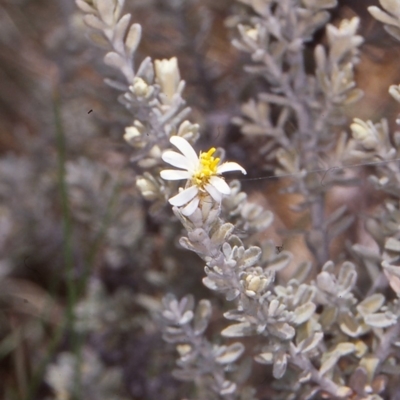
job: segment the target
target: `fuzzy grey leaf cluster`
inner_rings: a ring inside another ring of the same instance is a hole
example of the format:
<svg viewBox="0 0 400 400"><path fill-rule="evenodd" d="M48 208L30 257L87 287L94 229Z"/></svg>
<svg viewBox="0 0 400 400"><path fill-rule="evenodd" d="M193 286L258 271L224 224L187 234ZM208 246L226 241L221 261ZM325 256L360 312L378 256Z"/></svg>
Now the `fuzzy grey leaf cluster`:
<svg viewBox="0 0 400 400"><path fill-rule="evenodd" d="M232 372L234 363L238 360L244 351L243 343L236 342L226 346L213 345L202 335L208 326L212 311L211 305L208 300L201 300L194 311L194 297L189 295L178 301L172 294L163 298L164 307L162 312L163 326L163 337L167 342L177 344L177 350L180 356L177 362L178 368L171 372L176 378L185 381L196 381L202 392L199 399L215 399L219 398L238 399L237 385L226 378L226 372Z"/></svg>

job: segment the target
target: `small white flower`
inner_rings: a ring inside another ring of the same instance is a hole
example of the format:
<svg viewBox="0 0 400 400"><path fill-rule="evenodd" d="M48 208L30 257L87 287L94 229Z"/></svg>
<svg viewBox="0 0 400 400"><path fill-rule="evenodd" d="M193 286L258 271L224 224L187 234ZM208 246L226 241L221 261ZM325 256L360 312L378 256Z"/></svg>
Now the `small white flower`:
<svg viewBox="0 0 400 400"><path fill-rule="evenodd" d="M231 191L230 187L220 175L225 172L232 171L241 171L244 175L246 172L240 165L234 162L225 162L219 166L220 159L212 156L217 149L212 148L207 152L200 152L199 158L195 151L188 141L181 137L177 136L171 136L170 141L182 154L169 150L163 153L162 159L173 166L182 170L163 170L160 174L163 179L168 180L187 180L187 184L185 189L181 190L179 194L169 199L170 204L178 207L186 205L182 210L183 215L190 215L195 211L199 204L201 197L205 195L210 195L217 203L221 202L223 195L228 195Z"/></svg>

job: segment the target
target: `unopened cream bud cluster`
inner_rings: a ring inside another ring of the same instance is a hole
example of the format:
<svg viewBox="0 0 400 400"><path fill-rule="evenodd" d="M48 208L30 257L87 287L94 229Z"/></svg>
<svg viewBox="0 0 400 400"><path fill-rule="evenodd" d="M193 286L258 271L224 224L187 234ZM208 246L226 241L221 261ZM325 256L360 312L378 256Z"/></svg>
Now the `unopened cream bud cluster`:
<svg viewBox="0 0 400 400"><path fill-rule="evenodd" d="M138 97L147 97L152 93L153 89L153 88L146 83L143 79L139 77L135 77L133 81L133 85L130 86L130 90Z"/></svg>
<svg viewBox="0 0 400 400"><path fill-rule="evenodd" d="M255 297L262 294L268 286L270 282L263 274L263 270L259 267L252 273L246 274L244 278L240 281L245 289L245 294L250 297Z"/></svg>
<svg viewBox="0 0 400 400"><path fill-rule="evenodd" d="M376 128L372 122L370 121L365 122L358 118L354 118L354 122L350 126L352 133L354 139L361 142L365 149L370 150L374 149L378 145L379 141L379 135Z"/></svg>
<svg viewBox="0 0 400 400"><path fill-rule="evenodd" d="M124 140L131 145L135 145L138 144L137 141L142 135L144 128L143 124L140 121L136 120L133 123L133 125L126 128L125 129Z"/></svg>

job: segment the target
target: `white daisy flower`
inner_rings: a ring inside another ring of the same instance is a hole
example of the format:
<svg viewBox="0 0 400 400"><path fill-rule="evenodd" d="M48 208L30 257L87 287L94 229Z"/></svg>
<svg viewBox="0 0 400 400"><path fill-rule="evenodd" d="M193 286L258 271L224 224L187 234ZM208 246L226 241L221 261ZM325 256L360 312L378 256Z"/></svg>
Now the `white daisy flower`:
<svg viewBox="0 0 400 400"><path fill-rule="evenodd" d="M164 170L160 172L161 177L166 180L188 180L186 188L182 190L176 195L169 199L169 203L174 206L180 207L186 205L182 210L183 215L190 215L195 211L199 204L201 197L205 195L210 195L217 203L221 203L223 195L229 195L231 190L225 181L220 175L225 172L232 171L240 171L246 175L245 169L235 162L225 162L219 166L220 159L213 157L216 149L212 148L207 152L200 152L199 157L188 141L179 136L171 136L170 141L182 154L170 150L166 151L162 154L162 159L173 166L182 170Z"/></svg>

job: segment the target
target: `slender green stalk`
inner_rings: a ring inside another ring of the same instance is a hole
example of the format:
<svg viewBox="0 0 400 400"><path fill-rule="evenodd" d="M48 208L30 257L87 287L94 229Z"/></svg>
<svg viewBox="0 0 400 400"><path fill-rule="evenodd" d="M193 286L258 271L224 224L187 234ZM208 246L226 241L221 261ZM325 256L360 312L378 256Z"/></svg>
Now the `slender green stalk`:
<svg viewBox="0 0 400 400"><path fill-rule="evenodd" d="M59 95L57 88L53 89L53 96L52 100L54 116L56 140L58 153L58 180L62 214L63 230L63 257L67 280L67 309L62 321L49 344L47 353L37 369L31 381L26 400L31 400L36 392L46 368L63 337L65 331L70 333L71 347L76 354L79 361L80 359L79 355L81 348L81 342L78 338L74 328L74 309L77 299L77 286L74 281L73 249L72 248L72 227L69 207L68 190L66 179L66 151L65 136L63 128L60 110L61 109ZM77 400L82 397L79 395L81 386L80 377L80 365L77 365L74 396ZM58 284L55 284L52 289L55 291ZM60 283L60 278L57 278L57 282Z"/></svg>
<svg viewBox="0 0 400 400"><path fill-rule="evenodd" d="M77 288L78 297L83 296L86 283L88 278L97 253L104 240L105 234L110 225L111 220L112 222L113 210L114 206L117 200L121 190L121 183L118 181L114 186L110 197L107 204L106 212L101 222L100 227L90 247L89 252L86 258L84 272L82 277L78 283Z"/></svg>

